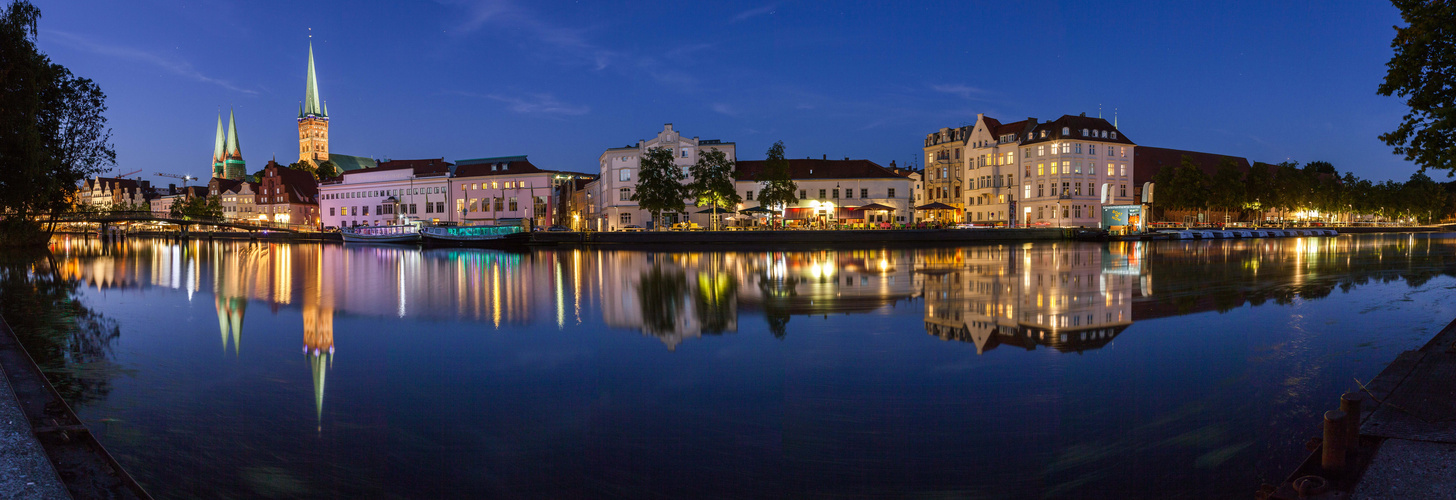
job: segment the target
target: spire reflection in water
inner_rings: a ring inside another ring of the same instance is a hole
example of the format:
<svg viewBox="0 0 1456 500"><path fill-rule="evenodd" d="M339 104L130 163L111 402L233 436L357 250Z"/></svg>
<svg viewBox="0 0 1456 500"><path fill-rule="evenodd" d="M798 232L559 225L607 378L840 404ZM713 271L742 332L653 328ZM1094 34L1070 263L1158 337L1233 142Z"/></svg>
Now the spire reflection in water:
<svg viewBox="0 0 1456 500"><path fill-rule="evenodd" d="M1453 309L1438 291L1453 285L1453 239L1446 236L1374 235L1319 238L1097 244L1054 242L941 248L726 252L652 252L557 247L524 253L279 243L56 240L55 274L82 287L78 299L121 326L113 361L131 376L121 392L94 392L79 409L91 423L107 418L111 450L146 481L235 496L262 496L262 484L316 488L293 496L476 495L481 496L598 496L610 491L686 496L712 491L742 497L986 489L1014 497L1123 491L1140 497L1195 483L1201 496L1224 497L1257 469L1275 471L1300 448L1278 436L1296 436L1321 398L1338 393L1353 374L1379 370L1387 355L1424 340L1420 331L1395 336L1387 326L1433 322ZM335 332L342 337L349 362L333 363ZM1100 412L1081 411L1088 400L1110 405ZM225 362L215 362L220 331Z"/></svg>

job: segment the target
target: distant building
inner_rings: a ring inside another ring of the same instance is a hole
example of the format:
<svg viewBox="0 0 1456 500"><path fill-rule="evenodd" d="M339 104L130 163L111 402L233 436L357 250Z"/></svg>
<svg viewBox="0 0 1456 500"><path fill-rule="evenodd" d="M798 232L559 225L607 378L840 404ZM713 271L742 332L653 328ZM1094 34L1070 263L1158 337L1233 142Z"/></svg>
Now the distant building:
<svg viewBox="0 0 1456 500"><path fill-rule="evenodd" d="M219 178L213 178L207 187L209 196L217 196L225 219L235 220L258 219L260 214L257 199L259 188L258 183L246 180L235 180Z"/></svg>
<svg viewBox="0 0 1456 500"><path fill-rule="evenodd" d="M563 226L575 231L590 230L589 222L593 220L596 213L596 207L593 193L598 179L596 175L586 174L582 176L561 184L562 193L560 199L561 206L558 210L555 224Z"/></svg>
<svg viewBox="0 0 1456 500"><path fill-rule="evenodd" d="M316 226L320 224L317 181L307 172L291 169L271 160L261 173L257 196L257 206L260 219L276 223Z"/></svg>
<svg viewBox="0 0 1456 500"><path fill-rule="evenodd" d="M109 208L127 205L132 206L147 206L152 189L149 181L140 181L135 179L96 177L85 181L78 193L79 202L84 205L99 208Z"/></svg>
<svg viewBox="0 0 1456 500"><path fill-rule="evenodd" d="M450 184L455 220L465 225L519 225L525 219L530 219L534 226L549 226L557 221L556 215L563 195L566 191L559 189L561 185L592 176L583 173L540 169L523 156L514 156L459 160Z"/></svg>
<svg viewBox="0 0 1456 500"><path fill-rule="evenodd" d="M1180 168L1185 157L1211 178L1216 174L1218 166L1226 160L1232 161L1244 176L1251 168L1250 162L1244 157L1144 146L1137 148L1134 158L1133 196L1136 204L1141 202L1145 183L1151 183L1161 170ZM1162 220L1173 221L1181 221L1191 217L1197 217L1205 212L1198 210L1161 210ZM1252 212L1245 214L1241 212L1221 212L1213 216L1225 222L1233 222L1254 217L1263 218L1259 214ZM1158 194L1155 187L1154 195Z"/></svg>
<svg viewBox="0 0 1456 500"><path fill-rule="evenodd" d="M868 160L789 159L790 178L799 186L798 203L785 208L784 217L790 224L880 223L906 223L914 220L912 198L915 183L910 171L888 169ZM755 179L766 166L766 160L737 161L735 184L743 201L741 210L758 206L763 184ZM701 215L705 222L708 215ZM876 207L869 210L864 207Z"/></svg>
<svg viewBox="0 0 1456 500"><path fill-rule="evenodd" d="M148 201L150 211L157 213L164 213L169 212L174 204L181 201L185 201L194 197L206 197L208 193L208 187L202 186L178 187L174 185L169 185L165 191L160 191Z"/></svg>
<svg viewBox="0 0 1456 500"><path fill-rule="evenodd" d="M344 227L367 225L391 225L415 222L430 222L453 221L450 204L449 178L453 165L442 158L386 161L375 167L344 170L339 177L323 181L319 186L320 212L323 226Z"/></svg>
<svg viewBox="0 0 1456 500"><path fill-rule="evenodd" d="M723 150L728 160L736 160L736 145L732 142L683 138L669 122L653 139L640 141L635 145L608 149L599 157L600 178L597 184L596 200L601 218L597 230L612 230L631 225L646 228L650 226L650 214L630 198L636 191L641 168L640 160L650 149L659 147L667 149L672 153L675 165L686 170L697 161L699 154L710 149ZM677 223L684 218L680 214L664 214L663 224ZM683 182L692 182L690 177Z"/></svg>

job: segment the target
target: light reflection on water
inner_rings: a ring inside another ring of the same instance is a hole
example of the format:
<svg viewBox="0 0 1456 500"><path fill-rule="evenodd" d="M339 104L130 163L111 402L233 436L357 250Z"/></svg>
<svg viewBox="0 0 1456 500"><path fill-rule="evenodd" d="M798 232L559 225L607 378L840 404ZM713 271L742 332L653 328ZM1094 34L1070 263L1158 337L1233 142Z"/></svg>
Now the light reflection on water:
<svg viewBox="0 0 1456 500"><path fill-rule="evenodd" d="M775 496L940 493L969 496L1144 496L1182 490L1192 497L1240 495L1292 468L1318 414L1357 378L1368 379L1401 350L1416 347L1456 313L1448 299L1456 241L1447 236L1368 235L1208 242L1008 244L950 248L766 252L648 252L561 248L523 253L281 243L58 240L53 247L61 276L85 283L87 305L121 319L123 335L115 359L133 372L107 396L80 409L115 454L158 496L477 495Z"/></svg>

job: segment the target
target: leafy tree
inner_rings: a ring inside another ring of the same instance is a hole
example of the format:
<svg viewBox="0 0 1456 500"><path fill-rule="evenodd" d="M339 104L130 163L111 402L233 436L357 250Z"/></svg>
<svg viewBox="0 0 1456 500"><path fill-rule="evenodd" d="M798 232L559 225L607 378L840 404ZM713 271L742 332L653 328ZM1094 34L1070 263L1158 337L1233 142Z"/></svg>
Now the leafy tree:
<svg viewBox="0 0 1456 500"><path fill-rule="evenodd" d="M1272 173L1273 166L1262 162L1255 162L1244 177L1246 207L1257 211L1257 221L1262 221L1273 200Z"/></svg>
<svg viewBox="0 0 1456 500"><path fill-rule="evenodd" d="M294 162L286 167L290 169L309 173L314 179L316 181L320 179L320 173L317 167L316 167L310 162Z"/></svg>
<svg viewBox="0 0 1456 500"><path fill-rule="evenodd" d="M222 211L219 196L190 196L173 201L170 211L170 216L174 218L197 219L222 219Z"/></svg>
<svg viewBox="0 0 1456 500"><path fill-rule="evenodd" d="M0 211L17 214L0 222L0 231L12 235L0 239L8 242L43 243L45 239L41 227L32 217L43 212L53 214L70 208L80 181L105 171L116 162L105 117L105 96L93 81L76 76L38 51L35 44L40 10L28 2L16 0L0 12L0 200ZM44 232L54 229L54 222Z"/></svg>
<svg viewBox="0 0 1456 500"><path fill-rule="evenodd" d="M652 214L654 228L661 229L660 214L666 212L682 212L685 208L686 189L681 181L686 177L683 171L674 164L674 158L671 150L659 147L653 147L641 158L639 177L636 191L630 198Z"/></svg>
<svg viewBox="0 0 1456 500"><path fill-rule="evenodd" d="M770 209L782 210L789 205L796 204L799 200L797 196L798 186L792 179L788 161L785 157L783 141L777 141L768 149L764 169L757 174L756 180L762 185L759 197L760 206Z"/></svg>
<svg viewBox="0 0 1456 500"><path fill-rule="evenodd" d="M1405 203L1404 210L1409 216L1428 224L1440 218L1446 204L1447 194L1445 190L1422 172L1415 172L1411 177L1400 189L1400 196Z"/></svg>
<svg viewBox="0 0 1456 500"><path fill-rule="evenodd" d="M1444 1L1410 0L1393 0L1407 26L1395 28L1396 34L1391 44L1394 54L1387 64L1387 75L1377 91L1379 95L1389 96L1394 95L1405 99L1410 111L1395 130L1378 137L1388 145L1393 146L1395 154L1404 154L1406 160L1415 162L1423 170L1428 168L1448 170L1448 176L1456 173L1456 113L1452 112L1456 96L1456 48L1456 4Z"/></svg>
<svg viewBox="0 0 1456 500"><path fill-rule="evenodd" d="M699 155L698 161L689 169L694 180L686 186L690 196L696 199L696 206L711 206L714 210L711 229L716 231L719 218L717 212L719 207L733 206L742 201L741 197L737 192L733 179L736 163L728 158L723 151L713 148Z"/></svg>
<svg viewBox="0 0 1456 500"><path fill-rule="evenodd" d="M335 163L330 160L325 160L318 165L315 171L316 179L326 179L340 176L343 172Z"/></svg>
<svg viewBox="0 0 1456 500"><path fill-rule="evenodd" d="M1244 182L1244 174L1232 158L1224 157L1218 164L1210 186L1210 205L1225 208L1225 219L1228 219L1228 211L1232 209L1241 208L1245 203L1246 188Z"/></svg>

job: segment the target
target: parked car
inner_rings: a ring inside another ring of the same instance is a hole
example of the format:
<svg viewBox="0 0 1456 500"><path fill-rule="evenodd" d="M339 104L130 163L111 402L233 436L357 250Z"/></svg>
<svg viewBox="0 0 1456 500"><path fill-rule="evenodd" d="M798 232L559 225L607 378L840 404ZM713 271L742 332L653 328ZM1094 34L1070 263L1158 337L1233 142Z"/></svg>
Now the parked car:
<svg viewBox="0 0 1456 500"><path fill-rule="evenodd" d="M554 232L563 232L572 231L568 228L563 226L557 225L553 225L548 228L547 231Z"/></svg>
<svg viewBox="0 0 1456 500"><path fill-rule="evenodd" d="M640 232L645 230L642 226L633 224L635 225L631 225L623 226L619 231L632 232Z"/></svg>

